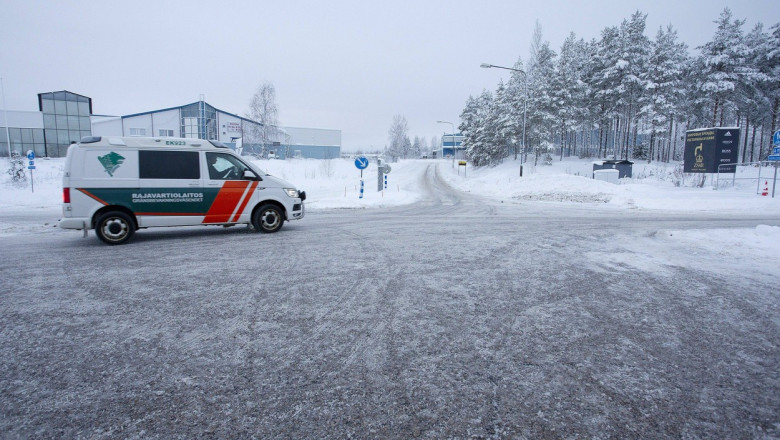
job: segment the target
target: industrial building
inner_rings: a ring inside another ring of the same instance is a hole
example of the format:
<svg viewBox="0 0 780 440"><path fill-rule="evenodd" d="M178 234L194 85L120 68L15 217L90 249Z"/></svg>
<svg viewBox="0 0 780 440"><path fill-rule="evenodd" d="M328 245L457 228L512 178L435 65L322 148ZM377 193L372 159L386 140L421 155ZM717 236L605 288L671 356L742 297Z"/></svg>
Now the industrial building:
<svg viewBox="0 0 780 440"><path fill-rule="evenodd" d="M289 158L293 157L326 159L339 157L341 150L341 130L289 127L274 127L265 131L265 136L259 136L264 126L255 121L218 109L201 99L189 104L121 116L93 115L91 98L67 91L37 94L39 111L5 111L0 130L0 156L7 156L12 152L22 155L32 149L38 157L64 157L70 143L79 141L83 136L132 136L196 138L220 141L247 154L263 157Z"/></svg>
<svg viewBox="0 0 780 440"><path fill-rule="evenodd" d="M438 153L439 157L445 158L448 157L454 157L458 159L465 158L465 149L462 144L465 137L460 133L444 133L441 138L441 147L439 151L433 153ZM437 154L434 154L435 157Z"/></svg>

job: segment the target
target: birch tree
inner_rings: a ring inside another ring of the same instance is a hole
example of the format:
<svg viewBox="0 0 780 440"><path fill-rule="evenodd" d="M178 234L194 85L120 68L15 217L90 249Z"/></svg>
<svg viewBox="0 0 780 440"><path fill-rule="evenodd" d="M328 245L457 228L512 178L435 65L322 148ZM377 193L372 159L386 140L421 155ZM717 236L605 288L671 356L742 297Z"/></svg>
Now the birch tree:
<svg viewBox="0 0 780 440"><path fill-rule="evenodd" d="M261 157L267 157L269 147L278 136L278 108L276 102L276 95L275 88L271 82L265 82L258 86L258 87L249 104L249 112L245 117L261 124L258 126L250 125L248 129L245 128L243 135L244 137L243 141L245 148L249 143L255 154L261 155Z"/></svg>

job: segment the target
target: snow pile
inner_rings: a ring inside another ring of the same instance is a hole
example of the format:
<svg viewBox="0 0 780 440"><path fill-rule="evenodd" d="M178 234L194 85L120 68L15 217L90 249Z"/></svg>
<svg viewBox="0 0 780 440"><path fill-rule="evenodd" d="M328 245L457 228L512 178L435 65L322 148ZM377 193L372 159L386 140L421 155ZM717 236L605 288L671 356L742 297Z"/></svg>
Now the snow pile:
<svg viewBox="0 0 780 440"><path fill-rule="evenodd" d="M377 166L376 161L370 161L368 168L363 170L364 191L362 200L360 196L360 188L361 172L354 166L354 161L338 159L325 160L303 159L292 160L254 160L254 164L271 175L281 178L295 185L298 189L306 191L307 196L306 205L307 209L353 208L384 207L409 204L419 200L420 195L417 186L418 175L424 165L423 161L411 161L399 166L392 164L392 170L388 177L388 189L378 193Z"/></svg>
<svg viewBox="0 0 780 440"><path fill-rule="evenodd" d="M680 245L698 248L712 254L717 255L728 261L732 262L741 259L747 258L753 261L766 263L776 269L776 260L780 252L780 226L760 225L754 228L694 230L676 231L660 231L654 236L663 241L674 242ZM750 249L750 255L745 254L745 248Z"/></svg>
<svg viewBox="0 0 780 440"><path fill-rule="evenodd" d="M723 276L752 279L764 278L776 281L778 276L777 256L780 255L780 226L760 225L752 228L716 228L706 229L660 230L651 236L636 240L630 240L620 246L630 248L631 258L627 258L618 251L613 250L607 253L589 252L586 257L591 263L598 262L613 271L625 264L643 267L653 267L657 274L665 272L670 276L676 276L683 267L712 273L715 279ZM669 252L673 248L680 252ZM702 227L706 227L707 223L702 223Z"/></svg>
<svg viewBox="0 0 780 440"><path fill-rule="evenodd" d="M520 176L520 161L509 160L496 167L468 168L464 176L464 168L442 163L441 170L448 170L444 174L451 185L461 190L484 195L501 201L574 203L599 204L612 208L688 212L716 212L770 214L780 214L780 196L774 199L756 194L756 180L716 190L711 184L705 184L702 188L686 185L694 185L698 182L689 176L687 182L680 178L679 164L654 164L633 163L633 179L622 179L617 185L591 178L593 161L566 158L562 161L555 160L551 166L542 165L534 166L531 161L523 165L523 177Z"/></svg>

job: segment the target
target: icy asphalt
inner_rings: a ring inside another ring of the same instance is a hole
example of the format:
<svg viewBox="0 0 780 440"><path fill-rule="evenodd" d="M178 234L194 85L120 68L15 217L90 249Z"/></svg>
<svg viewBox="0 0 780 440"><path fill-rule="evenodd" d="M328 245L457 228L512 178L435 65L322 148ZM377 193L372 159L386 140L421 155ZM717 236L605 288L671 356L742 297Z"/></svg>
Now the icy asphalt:
<svg viewBox="0 0 780 440"><path fill-rule="evenodd" d="M304 220L287 223L278 234L260 235L243 228L186 228L141 230L130 244L113 248L69 230L7 237L0 242L4 263L0 268L0 438L176 439L215 438L755 438L780 437L780 316L777 296L779 276L768 271L747 271L720 255L693 251L662 240L664 231L780 224L779 219L716 215L668 215L522 202L500 203L449 189L432 165L419 177L428 194L420 203L398 208L311 211Z"/></svg>

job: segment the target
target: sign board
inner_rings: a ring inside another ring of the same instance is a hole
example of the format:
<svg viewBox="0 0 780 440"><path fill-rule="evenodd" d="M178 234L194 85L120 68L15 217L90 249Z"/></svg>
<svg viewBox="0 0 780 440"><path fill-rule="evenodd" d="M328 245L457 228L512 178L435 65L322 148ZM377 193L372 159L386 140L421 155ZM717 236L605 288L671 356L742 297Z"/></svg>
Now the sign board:
<svg viewBox="0 0 780 440"><path fill-rule="evenodd" d="M391 168L390 165L386 164L385 164L383 168L383 173L387 174L391 172Z"/></svg>
<svg viewBox="0 0 780 440"><path fill-rule="evenodd" d="M773 134L773 145L778 146L780 146L780 129ZM775 154L777 154L776 152Z"/></svg>
<svg viewBox="0 0 780 440"><path fill-rule="evenodd" d="M363 156L362 156L355 158L355 165L358 169L362 170L368 167L369 162L367 158Z"/></svg>
<svg viewBox="0 0 780 440"><path fill-rule="evenodd" d="M33 161L35 158L35 153L31 150L30 149L27 153L27 156L28 160ZM32 165L32 164L33 163L29 164Z"/></svg>
<svg viewBox="0 0 780 440"><path fill-rule="evenodd" d="M686 135L684 157L684 173L735 173L736 166L718 166L728 164L736 164L738 160L738 150L739 128L710 128L687 131Z"/></svg>

